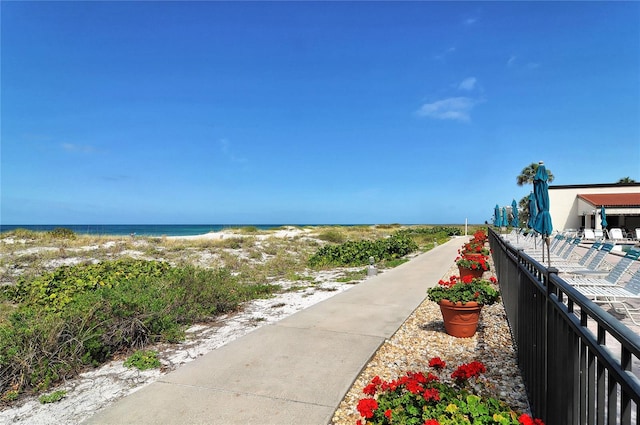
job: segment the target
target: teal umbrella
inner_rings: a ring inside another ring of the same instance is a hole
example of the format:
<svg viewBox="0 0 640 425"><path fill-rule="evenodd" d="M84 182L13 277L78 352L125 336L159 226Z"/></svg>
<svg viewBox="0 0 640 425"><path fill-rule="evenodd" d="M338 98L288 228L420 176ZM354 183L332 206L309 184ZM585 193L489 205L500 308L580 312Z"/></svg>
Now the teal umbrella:
<svg viewBox="0 0 640 425"><path fill-rule="evenodd" d="M512 202L512 212L513 218L512 216L511 226L515 228L519 227L519 221L517 203L514 198Z"/></svg>
<svg viewBox="0 0 640 425"><path fill-rule="evenodd" d="M533 229L543 236L543 237L547 246L548 255L550 250L549 247L550 242L549 237L553 230L552 220L549 212L550 202L549 204L548 183L547 184L548 176L544 163L540 161L533 183L534 189L534 195L538 212ZM543 262L544 260L544 248L543 250ZM548 258L549 262L550 267L550 258Z"/></svg>
<svg viewBox="0 0 640 425"><path fill-rule="evenodd" d="M606 228L608 224L606 219L606 215L605 208L603 205L601 208L601 225L604 230Z"/></svg>
<svg viewBox="0 0 640 425"><path fill-rule="evenodd" d="M509 224L507 214L506 207L503 207L502 210L502 227L507 227Z"/></svg>
<svg viewBox="0 0 640 425"><path fill-rule="evenodd" d="M537 208L534 195L532 191L529 196L528 201L529 214L529 218L527 222L527 227L529 228L533 228L537 215Z"/></svg>
<svg viewBox="0 0 640 425"><path fill-rule="evenodd" d="M494 226L496 227L500 227L501 225L501 219L499 206L496 204L494 211Z"/></svg>

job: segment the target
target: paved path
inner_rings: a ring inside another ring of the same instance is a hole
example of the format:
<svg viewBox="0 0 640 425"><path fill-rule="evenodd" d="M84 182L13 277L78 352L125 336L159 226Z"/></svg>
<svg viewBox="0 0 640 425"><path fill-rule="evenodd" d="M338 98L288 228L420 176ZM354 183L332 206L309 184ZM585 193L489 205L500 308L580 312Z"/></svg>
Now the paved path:
<svg viewBox="0 0 640 425"><path fill-rule="evenodd" d="M157 381L122 399L90 418L86 424L202 424L323 425L329 423L335 410L361 371L384 341L393 335L425 298L427 288L436 284L450 268L464 239L456 238L398 267L370 278L348 290L273 324L266 325L162 377Z"/></svg>

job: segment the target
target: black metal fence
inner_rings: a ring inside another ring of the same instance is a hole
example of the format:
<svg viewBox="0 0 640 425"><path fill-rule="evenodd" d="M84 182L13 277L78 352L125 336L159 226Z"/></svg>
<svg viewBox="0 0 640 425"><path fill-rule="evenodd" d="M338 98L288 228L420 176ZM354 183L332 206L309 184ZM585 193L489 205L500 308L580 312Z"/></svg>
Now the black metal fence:
<svg viewBox="0 0 640 425"><path fill-rule="evenodd" d="M640 419L640 337L602 308L588 299L559 277L555 269L547 268L502 238L490 229L489 240L505 309L518 355L518 362L526 386L532 413L548 425L595 424L607 424L636 425Z"/></svg>

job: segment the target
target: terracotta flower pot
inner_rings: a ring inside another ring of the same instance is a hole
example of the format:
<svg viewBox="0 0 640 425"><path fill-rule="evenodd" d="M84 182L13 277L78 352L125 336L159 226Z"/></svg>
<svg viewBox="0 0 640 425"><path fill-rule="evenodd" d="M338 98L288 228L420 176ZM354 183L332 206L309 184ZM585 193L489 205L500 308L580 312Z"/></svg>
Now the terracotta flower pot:
<svg viewBox="0 0 640 425"><path fill-rule="evenodd" d="M445 329L448 334L455 337L462 338L471 337L476 333L480 312L483 306L475 302L468 302L464 304L460 302L453 303L447 300L442 300L439 304L443 318Z"/></svg>
<svg viewBox="0 0 640 425"><path fill-rule="evenodd" d="M463 267L458 266L460 278L462 278L466 276L470 276L474 278L479 278L483 276L484 270L480 269L471 269Z"/></svg>

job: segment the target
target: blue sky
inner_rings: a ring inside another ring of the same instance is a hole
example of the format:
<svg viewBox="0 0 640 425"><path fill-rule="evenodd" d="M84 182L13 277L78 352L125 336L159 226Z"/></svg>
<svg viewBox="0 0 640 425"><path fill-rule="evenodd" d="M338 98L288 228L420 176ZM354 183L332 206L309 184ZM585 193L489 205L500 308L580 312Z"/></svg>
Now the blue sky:
<svg viewBox="0 0 640 425"><path fill-rule="evenodd" d="M640 2L20 2L1 2L1 224L174 223L246 224L289 223L479 223L491 219L495 204L509 205L532 189L516 186L516 177L527 164L543 160L556 177L552 184L610 183L628 176L640 182Z"/></svg>

